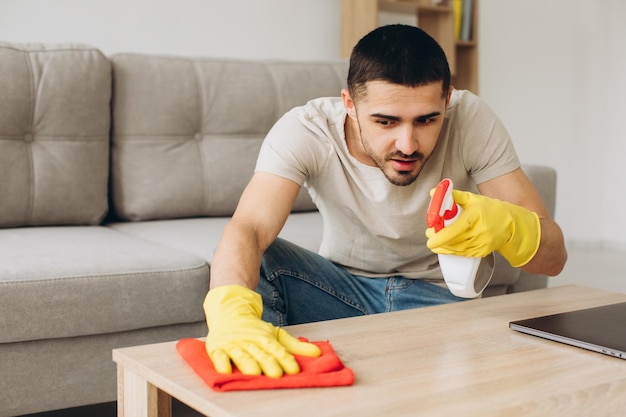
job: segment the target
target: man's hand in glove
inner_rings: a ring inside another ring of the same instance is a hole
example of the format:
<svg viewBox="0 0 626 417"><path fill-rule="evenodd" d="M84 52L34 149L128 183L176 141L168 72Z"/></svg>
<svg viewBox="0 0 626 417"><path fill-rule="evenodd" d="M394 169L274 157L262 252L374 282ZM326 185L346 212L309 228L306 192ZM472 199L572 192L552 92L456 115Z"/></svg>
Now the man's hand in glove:
<svg viewBox="0 0 626 417"><path fill-rule="evenodd" d="M292 354L316 357L320 355L320 349L313 344L302 342L288 334L286 330L275 326L262 320L262 300L260 295L244 286L236 285L225 285L210 290L203 303L209 331L206 341L206 350L217 372L225 374L232 372L231 360L244 375L258 375L262 373L270 377L277 378L285 374L297 374L301 369Z"/></svg>
<svg viewBox="0 0 626 417"><path fill-rule="evenodd" d="M455 222L436 233L431 227L427 229L426 234L428 238L427 245L433 252L440 254L452 254L470 257L483 257L497 250L513 267L521 267L530 261L538 251L541 235L541 226L538 216L533 212L525 208L502 201L463 191L453 190L453 198L464 210Z"/></svg>

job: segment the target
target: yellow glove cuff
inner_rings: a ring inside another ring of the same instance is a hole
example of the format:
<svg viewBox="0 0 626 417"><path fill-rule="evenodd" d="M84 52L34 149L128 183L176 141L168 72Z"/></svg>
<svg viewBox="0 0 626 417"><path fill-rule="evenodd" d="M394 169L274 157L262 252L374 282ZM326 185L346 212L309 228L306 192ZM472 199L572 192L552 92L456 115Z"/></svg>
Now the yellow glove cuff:
<svg viewBox="0 0 626 417"><path fill-rule="evenodd" d="M514 214L515 219L512 236L498 251L513 267L521 267L527 264L535 255L539 249L541 237L541 225L540 220L536 213L521 207L511 205L514 211L519 212Z"/></svg>
<svg viewBox="0 0 626 417"><path fill-rule="evenodd" d="M216 325L219 320L211 320L232 312L237 311L239 315L244 314L249 314L260 319L262 314L263 308L262 297L254 291L240 285L225 285L211 289L206 296L203 304L208 326Z"/></svg>

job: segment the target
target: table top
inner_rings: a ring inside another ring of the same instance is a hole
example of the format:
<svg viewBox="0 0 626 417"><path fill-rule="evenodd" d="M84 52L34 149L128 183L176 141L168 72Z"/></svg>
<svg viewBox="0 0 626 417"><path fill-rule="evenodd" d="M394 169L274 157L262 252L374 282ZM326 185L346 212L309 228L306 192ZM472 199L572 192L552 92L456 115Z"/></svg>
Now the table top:
<svg viewBox="0 0 626 417"><path fill-rule="evenodd" d="M299 417L314 416L491 416L523 416L624 415L626 406L626 361L578 348L519 333L508 328L509 321L626 301L626 295L578 286L564 286L431 307L287 327L292 336L305 336L310 340L329 340L344 363L355 372L355 385L347 387L226 392L214 392L200 380L178 355L172 342L113 350L114 361L141 375L157 387L202 413L213 417L294 415Z"/></svg>

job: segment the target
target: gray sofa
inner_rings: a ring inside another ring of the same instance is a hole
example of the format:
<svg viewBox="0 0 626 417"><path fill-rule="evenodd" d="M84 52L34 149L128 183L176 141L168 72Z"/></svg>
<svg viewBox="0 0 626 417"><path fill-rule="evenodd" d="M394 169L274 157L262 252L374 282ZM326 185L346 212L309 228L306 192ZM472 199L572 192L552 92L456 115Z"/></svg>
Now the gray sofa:
<svg viewBox="0 0 626 417"><path fill-rule="evenodd" d="M209 266L218 238L250 176L264 135L284 112L317 96L337 95L344 84L347 62L259 62L121 54L108 57L93 47L74 45L24 45L1 43L0 48L0 388L0 417L116 400L116 371L110 355L113 348L207 335L202 306L209 281ZM281 236L314 250L320 242L321 220L306 192L302 192ZM546 286L546 278L522 273L498 260L496 275L486 294L496 295ZM556 182L555 171L548 167L526 166L526 171L539 188L547 205L553 210Z"/></svg>

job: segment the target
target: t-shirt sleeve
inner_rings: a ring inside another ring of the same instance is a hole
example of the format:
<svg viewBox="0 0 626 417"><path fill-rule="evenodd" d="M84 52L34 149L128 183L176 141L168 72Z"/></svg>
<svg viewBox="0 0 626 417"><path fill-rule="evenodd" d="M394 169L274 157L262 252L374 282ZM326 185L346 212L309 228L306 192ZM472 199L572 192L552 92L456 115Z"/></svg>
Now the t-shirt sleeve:
<svg viewBox="0 0 626 417"><path fill-rule="evenodd" d="M485 102L474 95L466 97L467 105L459 127L463 133L464 139L461 143L460 154L464 162L467 171L477 184L482 183L512 171L520 167L520 162L509 134L503 124L497 116Z"/></svg>
<svg viewBox="0 0 626 417"><path fill-rule="evenodd" d="M324 132L320 132L317 124L296 110L292 110L279 119L267 135L262 145L256 164L255 172L264 172L274 174L291 180L302 186L307 179L312 177L322 170L330 149L328 142L324 140Z"/></svg>

